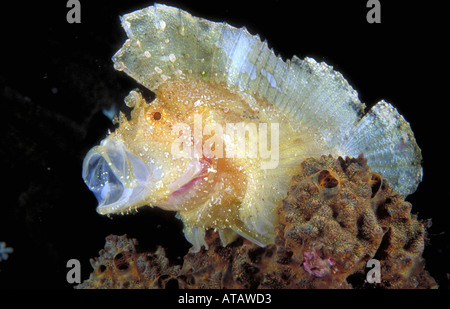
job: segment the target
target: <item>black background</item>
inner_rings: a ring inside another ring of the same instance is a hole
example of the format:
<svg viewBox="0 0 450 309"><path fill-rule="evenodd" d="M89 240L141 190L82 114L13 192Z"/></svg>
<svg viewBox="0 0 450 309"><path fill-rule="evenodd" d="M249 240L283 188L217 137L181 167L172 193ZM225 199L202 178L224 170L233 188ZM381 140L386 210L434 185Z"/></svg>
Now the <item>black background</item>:
<svg viewBox="0 0 450 309"><path fill-rule="evenodd" d="M189 248L182 233L182 225L171 213L153 209L144 209L137 214L109 219L95 213L96 201L81 179L81 163L87 151L105 137L107 130L115 128L101 110L115 104L124 109L123 98L137 85L131 78L113 69L111 58L127 38L118 21L120 15L151 5L152 1L81 1L81 24L69 24L66 20L66 1L23 1L2 6L0 79L1 127L2 198L0 205L0 239L15 249L7 261L0 262L0 288L73 288L66 280L66 262L75 257L82 264L82 280L87 279L92 270L88 259L97 256L108 234L135 236L144 248L152 249L161 244L171 258L182 258ZM445 9L431 2L381 1L381 24L367 24L367 1L160 1L184 9L195 15L216 21L225 21L236 27L246 26L252 34L258 33L284 60L296 55L302 58L308 56L328 63L341 73L358 92L361 100L369 107L382 99L394 104L411 125L423 155L424 178L416 193L408 198L420 219L432 218L433 225L429 231L430 244L425 248L426 267L442 288L448 288L447 274L450 270L450 241L447 217L449 204L448 155L448 52L444 47L449 35L444 35L444 21L438 14Z"/></svg>

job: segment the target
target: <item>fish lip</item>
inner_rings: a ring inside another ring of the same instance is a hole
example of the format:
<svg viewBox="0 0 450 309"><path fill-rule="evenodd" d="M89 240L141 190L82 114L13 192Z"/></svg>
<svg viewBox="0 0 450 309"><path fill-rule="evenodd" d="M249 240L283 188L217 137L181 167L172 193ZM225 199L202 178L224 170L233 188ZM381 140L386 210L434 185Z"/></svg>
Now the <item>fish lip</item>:
<svg viewBox="0 0 450 309"><path fill-rule="evenodd" d="M208 173L212 165L212 160L203 156L199 159L195 158L188 164L192 166L188 168L179 179L172 183L167 186L171 191L168 198L178 196L195 187ZM189 178L188 180L184 180L184 178Z"/></svg>
<svg viewBox="0 0 450 309"><path fill-rule="evenodd" d="M195 177L193 178L188 182L170 193L169 197L175 197L179 196L187 191L188 191L193 188L201 181L204 176L205 175L200 175L202 176Z"/></svg>
<svg viewBox="0 0 450 309"><path fill-rule="evenodd" d="M104 215L119 213L124 212L130 209L130 207L128 204L128 200L131 195L133 189L125 188L124 193L120 199L113 203L105 205L99 204L96 209L97 213ZM134 193L140 196L145 190L144 189L146 188L141 188L140 192Z"/></svg>

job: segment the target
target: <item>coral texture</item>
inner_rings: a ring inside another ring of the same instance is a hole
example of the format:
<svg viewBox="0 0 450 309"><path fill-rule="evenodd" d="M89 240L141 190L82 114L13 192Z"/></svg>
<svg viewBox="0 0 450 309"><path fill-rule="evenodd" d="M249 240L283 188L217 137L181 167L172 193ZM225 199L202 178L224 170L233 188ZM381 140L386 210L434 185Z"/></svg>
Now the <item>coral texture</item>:
<svg viewBox="0 0 450 309"><path fill-rule="evenodd" d="M424 268L425 262L422 255L426 241L426 228L430 223L418 220L416 215L411 214L411 204L404 200L381 175L371 172L362 156L356 158L336 159L331 156L323 156L317 159L309 158L302 163L302 172L293 177L288 195L278 207L279 223L276 229L275 244L264 247L260 247L240 237L224 248L221 244L218 234L211 229L205 234L209 249L195 253L191 250L184 258L184 265L172 265L166 257L164 249L160 247L153 253L138 253L136 249L137 241L123 236L107 236L105 249L100 251L100 257L91 261L94 271L89 278L76 288L166 288L170 287L191 288L436 288L437 284ZM373 259L379 260L381 279L379 283L370 283L366 280L367 262Z"/></svg>

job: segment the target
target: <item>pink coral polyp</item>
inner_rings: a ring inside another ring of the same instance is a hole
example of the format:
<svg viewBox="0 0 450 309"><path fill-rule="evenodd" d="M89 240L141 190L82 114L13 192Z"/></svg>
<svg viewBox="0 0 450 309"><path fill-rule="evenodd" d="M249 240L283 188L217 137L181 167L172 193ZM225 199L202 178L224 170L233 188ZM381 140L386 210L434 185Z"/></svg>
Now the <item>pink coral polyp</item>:
<svg viewBox="0 0 450 309"><path fill-rule="evenodd" d="M304 251L304 259L303 266L306 271L310 274L317 277L324 277L330 274L333 270L333 268L336 264L336 260L331 257L324 257L319 250L313 250L309 251Z"/></svg>

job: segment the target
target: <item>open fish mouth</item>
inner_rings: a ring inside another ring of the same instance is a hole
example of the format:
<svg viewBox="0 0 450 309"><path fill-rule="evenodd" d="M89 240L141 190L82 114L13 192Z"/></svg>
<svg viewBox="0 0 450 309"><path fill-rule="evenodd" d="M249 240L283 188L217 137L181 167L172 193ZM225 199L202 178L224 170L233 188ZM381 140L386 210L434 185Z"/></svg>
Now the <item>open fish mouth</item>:
<svg viewBox="0 0 450 309"><path fill-rule="evenodd" d="M107 138L102 141L100 145L92 148L86 156L83 162L83 167L82 176L86 184L93 193L97 199L98 203L97 211L101 214L107 214L119 212L128 209L130 205L141 206L137 204L142 201L148 187L153 183L158 176L158 171L147 166L141 159L129 152L123 144L112 138Z"/></svg>

